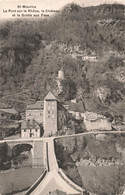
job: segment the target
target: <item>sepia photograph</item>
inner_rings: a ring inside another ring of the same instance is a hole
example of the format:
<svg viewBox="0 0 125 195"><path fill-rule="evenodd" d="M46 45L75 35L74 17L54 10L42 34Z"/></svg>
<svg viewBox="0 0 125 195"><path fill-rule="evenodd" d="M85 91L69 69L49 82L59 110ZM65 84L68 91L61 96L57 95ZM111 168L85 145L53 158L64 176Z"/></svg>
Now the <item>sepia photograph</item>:
<svg viewBox="0 0 125 195"><path fill-rule="evenodd" d="M0 195L125 195L125 0L35 0L0 0Z"/></svg>

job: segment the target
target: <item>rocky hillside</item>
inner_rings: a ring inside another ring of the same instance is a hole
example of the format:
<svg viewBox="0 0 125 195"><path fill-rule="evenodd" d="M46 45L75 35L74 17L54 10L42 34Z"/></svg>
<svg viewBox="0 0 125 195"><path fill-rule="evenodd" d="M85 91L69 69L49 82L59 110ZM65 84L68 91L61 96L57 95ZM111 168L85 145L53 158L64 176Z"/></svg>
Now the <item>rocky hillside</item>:
<svg viewBox="0 0 125 195"><path fill-rule="evenodd" d="M27 104L32 101L42 99L50 88L56 95L57 85L56 80L57 72L61 66L64 68L67 79L64 84L64 92L60 98L67 100L77 97L83 99L86 109L87 110L97 112L104 114L110 114L122 121L124 120L125 96L125 74L124 76L125 65L124 61L125 57L124 51L125 49L124 32L125 34L124 6L119 4L107 5L103 5L83 8L74 4L72 4L65 7L61 12L61 13L50 19L46 20L38 20L33 21L29 20L23 20L0 22L0 94L0 102L7 102L20 111L25 110ZM83 61L81 57L85 55L96 55L98 60L95 62Z"/></svg>
<svg viewBox="0 0 125 195"><path fill-rule="evenodd" d="M90 158L93 163L95 163L95 165L97 165L96 163L98 159L104 159L111 160L113 157L114 161L117 161L119 158L121 164L125 164L125 154L124 150L125 146L124 142L125 140L125 136L123 135L119 135L115 134L117 135L108 135L104 137L92 136L94 135L81 136L66 138L61 138L57 140L55 144L56 146L57 154L57 158L61 159L61 156L59 156L63 154L57 151L61 148L62 148L64 152L64 153L68 153L73 161L74 162L80 162L81 159L85 159L87 160ZM61 164L63 164L62 161Z"/></svg>
<svg viewBox="0 0 125 195"><path fill-rule="evenodd" d="M78 137L62 138L55 140L55 146L56 156L58 161L59 167L63 169L67 173L68 177L81 186L81 179L82 181L82 185L84 189L95 194L99 195L103 194L108 195L113 195L118 194L119 189L124 185L125 177L125 150L124 152L125 144L125 136L123 135L111 134L113 135L98 135L76 136Z"/></svg>

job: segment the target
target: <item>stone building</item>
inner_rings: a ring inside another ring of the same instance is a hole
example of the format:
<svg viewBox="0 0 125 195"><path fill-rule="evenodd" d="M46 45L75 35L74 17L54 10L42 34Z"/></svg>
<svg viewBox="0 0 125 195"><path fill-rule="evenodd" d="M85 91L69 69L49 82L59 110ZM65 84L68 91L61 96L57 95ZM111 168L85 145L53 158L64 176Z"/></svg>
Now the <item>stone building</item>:
<svg viewBox="0 0 125 195"><path fill-rule="evenodd" d="M44 101L44 114L43 118L44 124L44 132L45 132L44 134L45 136L53 134L57 132L57 100L54 95L50 92L49 92L45 98Z"/></svg>
<svg viewBox="0 0 125 195"><path fill-rule="evenodd" d="M26 113L26 121L29 120L33 120L33 119L37 121L39 123L43 123L43 112L44 102L42 101L38 101L34 104L31 104L27 106Z"/></svg>
<svg viewBox="0 0 125 195"><path fill-rule="evenodd" d="M30 119L27 120L22 122L21 131L21 138L32 138L30 137L36 138L41 137L43 133L43 130L42 125L38 124L34 119L32 120L28 120Z"/></svg>
<svg viewBox="0 0 125 195"><path fill-rule="evenodd" d="M72 100L70 101L65 102L68 104L64 105L65 107L68 111L74 118L78 120L82 119L82 115L85 111L83 104L81 100L77 102L77 100L75 103L75 99L73 102Z"/></svg>
<svg viewBox="0 0 125 195"><path fill-rule="evenodd" d="M42 135L47 136L55 135L62 127L67 125L67 121L69 117L69 114L67 110L56 98L51 92L48 92L48 93L44 99L44 101L38 101L34 104L28 105L27 108L26 113L26 117L25 121L22 122L21 129L21 136L22 138L26 137L41 137Z"/></svg>
<svg viewBox="0 0 125 195"><path fill-rule="evenodd" d="M84 61L88 61L93 62L97 61L97 56L95 55L83 55L82 60Z"/></svg>
<svg viewBox="0 0 125 195"><path fill-rule="evenodd" d="M53 135L57 133L63 126L67 124L67 121L69 117L69 114L67 110L56 98L50 91L45 98L44 101L44 123L43 121L44 125L44 136Z"/></svg>
<svg viewBox="0 0 125 195"><path fill-rule="evenodd" d="M84 123L87 131L88 129L88 131L95 130L112 130L112 128L111 124L107 119L105 116L95 113L91 112L86 112L82 114L83 119L84 117Z"/></svg>

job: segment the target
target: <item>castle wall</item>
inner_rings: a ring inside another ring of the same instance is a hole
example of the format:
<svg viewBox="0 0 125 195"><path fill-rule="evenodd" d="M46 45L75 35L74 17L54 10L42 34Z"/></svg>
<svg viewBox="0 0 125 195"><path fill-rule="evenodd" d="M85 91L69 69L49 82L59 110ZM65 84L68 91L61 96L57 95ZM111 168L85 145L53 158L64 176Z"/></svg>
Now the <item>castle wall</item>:
<svg viewBox="0 0 125 195"><path fill-rule="evenodd" d="M57 115L58 121L57 120L58 124L58 130L62 129L63 126L67 126L67 122L69 117L69 113L68 112L66 108L65 110L65 106L64 108L58 101L57 111L58 109L58 117Z"/></svg>
<svg viewBox="0 0 125 195"><path fill-rule="evenodd" d="M84 125L85 123L86 128L88 131L95 130L111 130L112 128L111 127L111 123L109 122L105 119L99 119L101 120L94 121L84 120Z"/></svg>
<svg viewBox="0 0 125 195"><path fill-rule="evenodd" d="M44 133L45 131L44 136L54 135L57 131L57 101L55 100L44 100Z"/></svg>
<svg viewBox="0 0 125 195"><path fill-rule="evenodd" d="M33 120L34 119L35 120L39 123L43 123L43 110L42 109L38 110L39 109L35 110L26 110L26 120Z"/></svg>

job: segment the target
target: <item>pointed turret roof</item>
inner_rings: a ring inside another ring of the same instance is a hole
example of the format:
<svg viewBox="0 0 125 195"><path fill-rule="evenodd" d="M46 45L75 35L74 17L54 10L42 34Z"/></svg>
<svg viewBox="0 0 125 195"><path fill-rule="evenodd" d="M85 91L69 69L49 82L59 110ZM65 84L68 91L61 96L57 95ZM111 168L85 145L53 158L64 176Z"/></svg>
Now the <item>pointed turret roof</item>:
<svg viewBox="0 0 125 195"><path fill-rule="evenodd" d="M52 94L53 93L49 91L45 98L43 99L48 100L57 100L56 97Z"/></svg>

